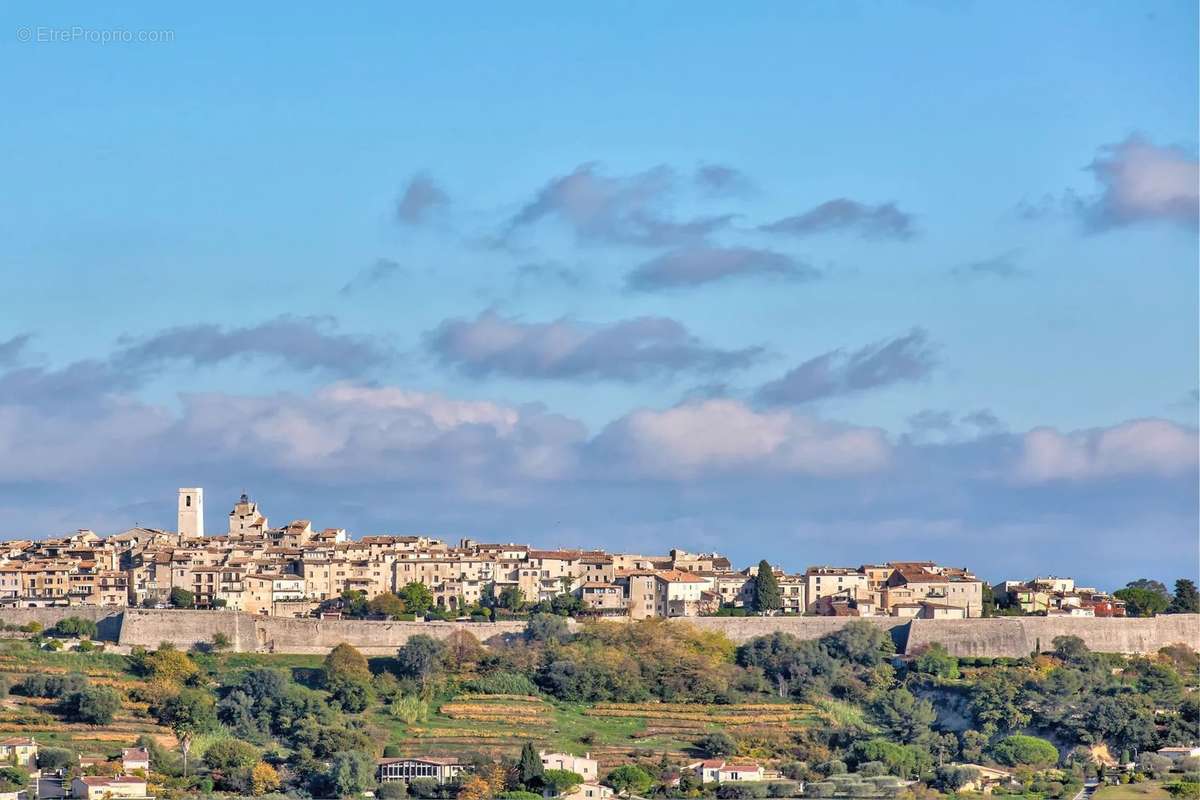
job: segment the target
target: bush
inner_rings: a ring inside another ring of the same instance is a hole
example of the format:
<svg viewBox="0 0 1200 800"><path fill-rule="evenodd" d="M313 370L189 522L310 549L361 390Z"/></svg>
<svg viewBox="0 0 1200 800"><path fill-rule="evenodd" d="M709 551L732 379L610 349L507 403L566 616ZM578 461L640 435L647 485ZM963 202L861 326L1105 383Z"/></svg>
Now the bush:
<svg viewBox="0 0 1200 800"><path fill-rule="evenodd" d="M247 768L252 767L259 761L259 752L253 745L236 739L224 739L211 744L203 755L203 762L210 770L225 771L231 771L238 768Z"/></svg>
<svg viewBox="0 0 1200 800"><path fill-rule="evenodd" d="M721 784L717 789L716 796L720 800L750 800L756 798L764 798L768 796L768 784L761 782L730 782Z"/></svg>
<svg viewBox="0 0 1200 800"><path fill-rule="evenodd" d="M46 747L39 747L37 757L37 767L42 770L53 770L69 768L77 763L77 755L72 751L64 748Z"/></svg>
<svg viewBox="0 0 1200 800"><path fill-rule="evenodd" d="M81 690L70 693L60 701L59 710L70 720L93 725L108 725L121 707L121 698L115 690L105 686L90 686Z"/></svg>
<svg viewBox="0 0 1200 800"><path fill-rule="evenodd" d="M87 677L79 673L71 673L66 675L32 674L25 677L11 689L12 693L29 697L46 698L61 698L67 694L81 690L88 686Z"/></svg>
<svg viewBox="0 0 1200 800"><path fill-rule="evenodd" d="M496 796L497 800L542 800L542 796L536 793L520 790L500 792Z"/></svg>
<svg viewBox="0 0 1200 800"><path fill-rule="evenodd" d="M732 755L736 752L736 743L728 734L721 732L707 734L696 740L695 744L698 749L708 757L713 758Z"/></svg>
<svg viewBox="0 0 1200 800"><path fill-rule="evenodd" d="M0 768L0 792L19 792L23 791L27 788L29 781L29 776L27 771L19 767L11 766Z"/></svg>
<svg viewBox="0 0 1200 800"><path fill-rule="evenodd" d="M810 783L805 785L805 795L810 797L825 798L833 797L836 791L836 784L828 781Z"/></svg>
<svg viewBox="0 0 1200 800"><path fill-rule="evenodd" d="M429 800L440 796L441 788L438 782L432 778L415 778L408 782L407 791L412 796Z"/></svg>
<svg viewBox="0 0 1200 800"><path fill-rule="evenodd" d="M393 744L387 744L383 750L383 758L398 758L402 756L402 751L399 745Z"/></svg>
<svg viewBox="0 0 1200 800"><path fill-rule="evenodd" d="M171 590L168 601L170 605L176 608L194 608L195 602L194 593L179 587L176 587Z"/></svg>
<svg viewBox="0 0 1200 800"><path fill-rule="evenodd" d="M767 784L767 796L777 798L793 797L797 795L799 786L797 782L793 781L772 781Z"/></svg>
<svg viewBox="0 0 1200 800"><path fill-rule="evenodd" d="M81 617L68 617L57 622L53 629L54 634L62 636L90 639L97 637L97 626L95 622Z"/></svg>
<svg viewBox="0 0 1200 800"><path fill-rule="evenodd" d="M407 790L403 781L390 781L381 784L375 791L375 796L381 800L400 800L408 796Z"/></svg>
<svg viewBox="0 0 1200 800"><path fill-rule="evenodd" d="M1172 796L1181 800L1197 800L1200 796L1200 783L1188 781L1179 781L1167 785L1166 789Z"/></svg>
<svg viewBox="0 0 1200 800"><path fill-rule="evenodd" d="M539 691L536 685L527 675L518 672L500 671L469 681L463 685L467 691L482 694L502 694L537 695Z"/></svg>

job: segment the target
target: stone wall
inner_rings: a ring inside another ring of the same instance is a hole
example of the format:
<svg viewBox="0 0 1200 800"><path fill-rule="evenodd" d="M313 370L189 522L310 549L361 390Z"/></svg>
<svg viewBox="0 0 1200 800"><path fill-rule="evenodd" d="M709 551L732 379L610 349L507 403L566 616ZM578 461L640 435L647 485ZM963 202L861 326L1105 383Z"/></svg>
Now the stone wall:
<svg viewBox="0 0 1200 800"><path fill-rule="evenodd" d="M919 653L931 643L938 642L956 656L997 656L1018 657L1051 649L1054 637L1065 635L1079 636L1092 651L1130 654L1151 653L1171 644L1183 643L1195 650L1200 650L1200 614L1179 614L1144 619L1134 618L1110 618L1028 617L961 620L913 620L909 630L906 653Z"/></svg>
<svg viewBox="0 0 1200 800"><path fill-rule="evenodd" d="M117 641L120 633L122 617L125 610L123 607L73 606L64 607L0 609L0 620L7 624L23 625L33 622L38 622L45 628L50 628L62 619L70 617L79 617L91 620L97 623L99 639L107 641Z"/></svg>
<svg viewBox="0 0 1200 800"><path fill-rule="evenodd" d="M225 633L237 651L324 654L341 642L351 644L367 655L391 655L414 634L425 634L441 640L457 630L468 630L485 643L495 637L520 633L525 627L523 622L475 623L461 622L395 622L268 617L225 611L164 611L129 609L122 625L119 641L121 645L155 647L162 641L171 641L182 648L198 643L209 643L216 632Z"/></svg>
<svg viewBox="0 0 1200 800"><path fill-rule="evenodd" d="M424 634L443 639L456 630L467 629L482 641L521 633L524 623L394 622L306 619L256 616L226 611L194 611L74 607L70 608L4 609L0 614L7 624L22 624L36 620L48 628L63 617L78 616L98 621L101 639L153 648L167 640L182 648L211 641L216 632L224 633L239 651L322 654L344 641L371 655L390 655L412 635ZM1148 619L1107 619L1030 617L959 620L909 620L894 618L866 618L869 622L889 631L900 653L918 654L935 641L957 656L1019 657L1051 648L1054 636L1078 635L1093 651L1148 654L1178 642L1200 651L1200 615L1169 615ZM855 618L809 617L702 617L676 621L706 630L720 631L737 643L778 630L805 639L814 639L838 629Z"/></svg>

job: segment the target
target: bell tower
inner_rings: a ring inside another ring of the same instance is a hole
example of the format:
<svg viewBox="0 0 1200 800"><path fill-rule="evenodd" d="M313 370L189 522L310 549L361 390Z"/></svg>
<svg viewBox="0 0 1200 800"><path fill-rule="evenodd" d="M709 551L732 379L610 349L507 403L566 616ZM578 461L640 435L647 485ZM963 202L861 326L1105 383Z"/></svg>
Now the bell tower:
<svg viewBox="0 0 1200 800"><path fill-rule="evenodd" d="M203 488L179 488L178 493L178 518L177 531L184 538L204 537Z"/></svg>

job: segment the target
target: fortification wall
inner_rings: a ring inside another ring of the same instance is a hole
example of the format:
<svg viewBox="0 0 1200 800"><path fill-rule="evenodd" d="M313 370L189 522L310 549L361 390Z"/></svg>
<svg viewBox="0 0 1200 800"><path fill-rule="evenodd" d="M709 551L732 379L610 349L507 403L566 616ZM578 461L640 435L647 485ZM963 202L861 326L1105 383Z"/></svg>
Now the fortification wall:
<svg viewBox="0 0 1200 800"><path fill-rule="evenodd" d="M262 617L226 611L201 611L104 608L83 606L67 608L4 609L0 614L6 624L23 624L35 620L47 627L68 616L79 616L98 621L101 638L132 646L154 647L167 640L182 648L211 641L218 631L226 635L238 651L322 654L344 641L370 655L390 655L413 635L423 634L442 639L459 629L468 630L485 643L495 638L519 634L525 625L517 621L490 623L428 622L390 622ZM1103 652L1149 653L1178 642L1200 651L1200 615L1169 615L1146 619L1108 619L1031 617L960 620L908 620L893 618L866 618L871 623L889 631L900 653L917 654L936 641L958 657L1022 657L1036 650L1049 650L1056 635L1078 635L1090 649ZM721 632L737 643L778 630L805 639L815 639L839 629L856 618L808 617L704 617L675 620L705 630Z"/></svg>
<svg viewBox="0 0 1200 800"><path fill-rule="evenodd" d="M788 616L765 617L702 617L682 619L678 618L672 621L692 625L703 630L722 632L735 643L741 643L753 638L778 631L791 634L801 639L815 639L841 629L846 623L860 619L853 617ZM909 620L895 617L867 617L862 619L890 632L899 650L904 650Z"/></svg>
<svg viewBox="0 0 1200 800"><path fill-rule="evenodd" d="M1050 650L1054 637L1066 635L1079 636L1092 651L1130 654L1151 653L1171 644L1182 643L1200 651L1200 615L1181 614L1144 618L1098 618L1034 617L957 620L913 620L909 629L906 653L919 653L934 642L942 644L952 655L960 656L1020 657L1035 651Z"/></svg>
<svg viewBox="0 0 1200 800"><path fill-rule="evenodd" d="M224 611L165 611L129 609L126 613L119 640L121 645L155 647L162 641L170 641L182 648L209 642L218 631L228 637L236 651L324 654L341 642L349 643L367 655L391 655L413 635L422 634L443 640L456 630L467 630L485 642L496 637L520 633L525 627L523 622L474 623L461 622L395 622L267 617Z"/></svg>
<svg viewBox="0 0 1200 800"><path fill-rule="evenodd" d="M97 623L98 631L97 638L106 641L117 641L120 631L124 607L78 606L69 607L23 608L7 608L0 610L0 620L7 624L22 625L37 621L45 628L50 628L63 618L76 617L88 619Z"/></svg>

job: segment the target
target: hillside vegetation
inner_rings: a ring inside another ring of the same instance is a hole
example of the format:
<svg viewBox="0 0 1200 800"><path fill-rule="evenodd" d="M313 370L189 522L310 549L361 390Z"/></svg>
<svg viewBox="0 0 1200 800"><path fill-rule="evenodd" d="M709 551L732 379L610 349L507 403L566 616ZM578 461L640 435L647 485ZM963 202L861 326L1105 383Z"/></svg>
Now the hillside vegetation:
<svg viewBox="0 0 1200 800"><path fill-rule="evenodd" d="M367 659L346 644L324 657L225 653L222 640L188 654L165 646L124 656L101 652L85 639L81 652L54 651L55 637L0 642L0 682L9 690L0 709L0 734L36 735L41 745L109 756L138 740L152 750L152 794L168 797L199 791L344 797L371 787L374 759L383 753L455 755L492 778L486 796L540 787L514 777L522 744L594 755L603 774L638 777L639 791L693 797L715 794L717 788L697 786L680 767L701 756L753 759L783 774L772 791L790 793L802 779L813 796L888 796L955 791L971 779L971 771L951 764L996 764L1014 770L1022 792L1064 798L1106 761L1197 740L1200 705L1187 687L1197 685L1198 656L1184 646L1167 648L1151 659L1089 653L1078 639L1061 636L1050 653L1010 660L958 660L935 646L913 660L897 661L886 632L857 622L814 642L774 633L736 647L723 636L661 621L588 624L572 635L558 616L534 616L523 634L485 648L467 631L443 641L416 635L392 657ZM1146 761L1135 774L1162 778L1169 769ZM417 787L412 792L451 797L458 787ZM724 786L722 793L767 791ZM183 743L190 763L184 776Z"/></svg>

